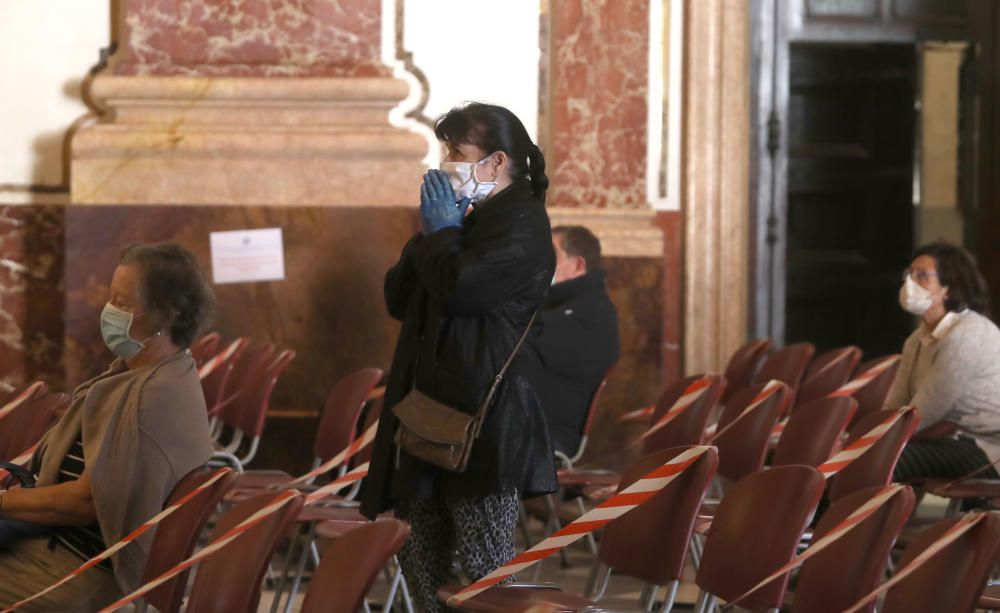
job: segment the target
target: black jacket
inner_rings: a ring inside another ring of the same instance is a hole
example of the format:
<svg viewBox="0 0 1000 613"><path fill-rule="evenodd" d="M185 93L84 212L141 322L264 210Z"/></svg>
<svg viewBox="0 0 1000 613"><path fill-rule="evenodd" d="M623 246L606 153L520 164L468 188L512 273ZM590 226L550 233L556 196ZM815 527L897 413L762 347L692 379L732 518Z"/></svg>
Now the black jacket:
<svg viewBox="0 0 1000 613"><path fill-rule="evenodd" d="M616 310L607 293L604 272L594 271L582 276L554 285L539 316L540 324L533 332L532 342L541 358L544 370L536 388L544 410L555 448L571 458L579 445L591 399L602 379L616 362L619 356L619 337Z"/></svg>
<svg viewBox="0 0 1000 613"><path fill-rule="evenodd" d="M498 391L473 450L466 471L460 474L444 471L401 452L397 469L393 437L397 424L391 410L415 385L421 392L456 409L475 414L493 379L514 347L534 311L542 304L554 271L555 260L548 217L542 202L531 195L529 182L519 180L479 206L465 219L464 228L446 228L428 235L415 235L405 246L399 261L386 275L384 292L389 315L403 322L387 384L383 411L362 496L362 511L368 518L393 506L395 500L413 498L483 496L516 490L526 497L556 490L552 448L534 386L540 370L537 355L525 345L516 357Z"/></svg>

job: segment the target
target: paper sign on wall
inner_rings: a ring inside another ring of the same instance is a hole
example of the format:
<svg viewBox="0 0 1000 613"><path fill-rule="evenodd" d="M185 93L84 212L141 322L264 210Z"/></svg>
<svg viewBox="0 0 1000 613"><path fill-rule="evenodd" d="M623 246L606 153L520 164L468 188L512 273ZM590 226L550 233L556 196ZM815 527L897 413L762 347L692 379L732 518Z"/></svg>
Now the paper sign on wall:
<svg viewBox="0 0 1000 613"><path fill-rule="evenodd" d="M214 283L219 284L246 282L284 280L284 264L282 228L277 228L216 232L210 233L211 258Z"/></svg>

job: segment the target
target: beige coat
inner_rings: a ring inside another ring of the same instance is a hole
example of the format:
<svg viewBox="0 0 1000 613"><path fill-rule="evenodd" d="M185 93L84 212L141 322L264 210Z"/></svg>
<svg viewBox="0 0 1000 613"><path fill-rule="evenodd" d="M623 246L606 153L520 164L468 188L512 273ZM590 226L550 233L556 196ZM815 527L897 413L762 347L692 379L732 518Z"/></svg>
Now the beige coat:
<svg viewBox="0 0 1000 613"><path fill-rule="evenodd" d="M74 392L70 406L62 418L43 438L33 461L39 486L57 483L60 465L82 429L84 453L98 521L106 543L113 544L160 511L174 486L185 474L206 462L212 453L205 402L195 364L188 351L167 358L153 366L131 370L118 358L105 373L79 386ZM150 531L112 557L116 580L123 591L130 592L139 586L152 540Z"/></svg>

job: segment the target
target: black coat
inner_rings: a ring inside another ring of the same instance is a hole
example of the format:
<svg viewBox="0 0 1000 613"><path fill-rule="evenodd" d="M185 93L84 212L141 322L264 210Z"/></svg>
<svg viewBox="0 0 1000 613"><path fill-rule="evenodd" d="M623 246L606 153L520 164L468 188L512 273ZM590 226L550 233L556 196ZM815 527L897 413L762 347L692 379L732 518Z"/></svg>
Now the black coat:
<svg viewBox="0 0 1000 613"><path fill-rule="evenodd" d="M542 304L554 271L555 261L549 221L543 203L531 194L529 182L518 181L477 207L465 220L464 228L446 228L428 235L415 235L404 248L399 261L386 275L384 292L389 315L403 322L386 387L384 407L362 496L362 511L368 518L393 506L395 499L480 496L517 491L526 497L556 490L551 444L533 384L540 371L537 355L526 346L518 354L498 390L464 473L450 473L401 452L396 468L396 450L392 440L397 424L391 410L415 385L421 392L454 408L474 414L534 312Z"/></svg>
<svg viewBox="0 0 1000 613"><path fill-rule="evenodd" d="M539 316L540 324L533 330L532 343L542 360L543 374L536 386L546 417L555 448L571 458L579 445L591 399L601 381L619 357L619 336L616 310L607 293L604 272L594 271L582 276L554 285Z"/></svg>

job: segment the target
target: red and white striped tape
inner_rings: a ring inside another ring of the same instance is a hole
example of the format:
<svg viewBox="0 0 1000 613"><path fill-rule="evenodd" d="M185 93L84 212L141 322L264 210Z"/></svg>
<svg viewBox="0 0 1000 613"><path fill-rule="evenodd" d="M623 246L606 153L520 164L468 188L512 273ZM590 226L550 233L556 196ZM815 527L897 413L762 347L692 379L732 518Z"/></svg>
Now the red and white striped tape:
<svg viewBox="0 0 1000 613"><path fill-rule="evenodd" d="M857 439L817 468L826 478L830 478L866 452L873 446L905 415L916 410L914 406L903 406L878 425Z"/></svg>
<svg viewBox="0 0 1000 613"><path fill-rule="evenodd" d="M674 404L663 414L659 420L633 442L634 444L647 438L664 427L679 415L698 401L711 386L712 380L706 377L702 377L689 384Z"/></svg>
<svg viewBox="0 0 1000 613"><path fill-rule="evenodd" d="M0 420L12 412L37 393L45 384L40 381L36 381L30 385L14 398L3 405L0 409Z"/></svg>
<svg viewBox="0 0 1000 613"><path fill-rule="evenodd" d="M234 527L205 547L173 568L101 610L101 613L117 610L136 600L162 584L220 550L244 533L248 531L300 495L298 492L289 490L278 493L271 502Z"/></svg>
<svg viewBox="0 0 1000 613"><path fill-rule="evenodd" d="M874 379L897 363L901 358L900 354L895 354L884 359L859 375L854 379L846 383L836 390L830 393L828 397L851 396Z"/></svg>
<svg viewBox="0 0 1000 613"><path fill-rule="evenodd" d="M6 608L1 613L6 613L14 610L48 593L110 557L164 520L182 506L206 490L225 475L233 470L229 468L221 468L206 481L152 518L138 527L125 537L104 551L89 559L76 569L45 589Z"/></svg>
<svg viewBox="0 0 1000 613"><path fill-rule="evenodd" d="M619 417L619 421L625 423L636 423L648 420L655 412L655 404L625 413Z"/></svg>
<svg viewBox="0 0 1000 613"><path fill-rule="evenodd" d="M376 420L361 436L353 441L343 450L326 462L321 465L286 484L281 485L285 487L304 483L343 464L346 460L354 456L374 440L379 422Z"/></svg>
<svg viewBox="0 0 1000 613"><path fill-rule="evenodd" d="M231 359L233 355L244 343L244 339L236 339L229 344L225 349L208 360L198 370L199 377L202 381L218 368L222 364Z"/></svg>
<svg viewBox="0 0 1000 613"><path fill-rule="evenodd" d="M786 384L776 380L771 379L744 409L741 413L721 430L717 431L712 435L711 440L715 440L733 427L741 420L765 402L769 398Z"/></svg>
<svg viewBox="0 0 1000 613"><path fill-rule="evenodd" d="M212 555L229 544L242 534L261 522L268 516L276 512L299 494L296 490L285 490L277 495L273 501L181 563L102 610L101 613L117 610L136 600L170 579ZM309 494L304 501L306 505L314 504L324 498L333 494L367 475L369 463L365 463L338 479Z"/></svg>
<svg viewBox="0 0 1000 613"><path fill-rule="evenodd" d="M862 608L910 575L935 555L971 529L986 517L987 513L972 513L963 516L937 540L915 558L908 565L901 569L889 580L847 609L842 613L852 613Z"/></svg>
<svg viewBox="0 0 1000 613"><path fill-rule="evenodd" d="M848 533L853 528L863 522L872 515L888 501L898 493L908 487L900 484L894 484L885 487L873 497L830 530L827 534L813 543L807 550L778 569L744 593L728 602L723 609L728 609L736 604L746 597L777 579L819 553Z"/></svg>
<svg viewBox="0 0 1000 613"><path fill-rule="evenodd" d="M713 448L709 446L697 446L687 450L646 475L611 498L505 564L452 596L448 601L449 606L458 607L464 602L518 572L555 553L591 532L603 526L649 499L671 482L702 455Z"/></svg>

